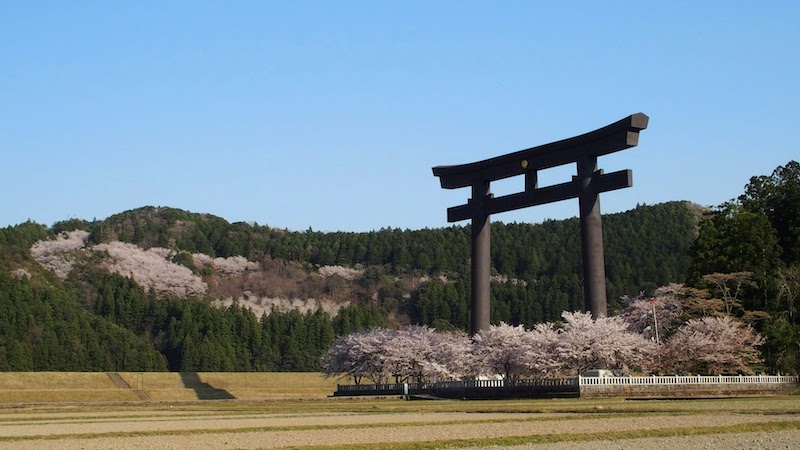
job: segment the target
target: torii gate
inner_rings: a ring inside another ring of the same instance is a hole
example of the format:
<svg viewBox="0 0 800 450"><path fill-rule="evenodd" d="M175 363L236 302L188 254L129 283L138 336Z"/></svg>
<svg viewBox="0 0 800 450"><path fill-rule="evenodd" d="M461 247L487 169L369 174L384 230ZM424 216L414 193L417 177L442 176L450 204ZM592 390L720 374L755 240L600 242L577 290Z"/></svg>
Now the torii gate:
<svg viewBox="0 0 800 450"><path fill-rule="evenodd" d="M602 225L599 198L600 193L632 186L632 170L625 170L606 174L597 168L597 157L636 146L640 131L647 128L649 117L642 113L637 113L597 130L578 136L481 161L461 165L433 167L433 174L440 178L441 188L450 189L472 186L472 195L467 204L448 208L448 223L472 218L471 261L471 334L488 329L490 324L490 215L573 198L579 199L585 303L594 318L607 314ZM537 171L568 164L577 163L577 176L573 176L571 181L547 187L538 188ZM525 191L496 198L490 192L490 182L525 174Z"/></svg>

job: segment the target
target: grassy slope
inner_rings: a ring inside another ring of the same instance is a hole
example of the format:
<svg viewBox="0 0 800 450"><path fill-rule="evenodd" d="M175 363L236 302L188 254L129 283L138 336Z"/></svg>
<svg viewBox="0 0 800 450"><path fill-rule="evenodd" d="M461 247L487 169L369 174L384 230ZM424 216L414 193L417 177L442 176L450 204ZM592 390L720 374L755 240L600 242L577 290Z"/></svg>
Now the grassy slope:
<svg viewBox="0 0 800 450"><path fill-rule="evenodd" d="M226 399L253 400L299 398L325 398L336 390L336 380L323 378L317 373L192 373L188 374L170 373L119 373L131 389L118 388L105 373L57 372L0 372L0 404L22 403L104 402L127 401L140 401L137 390L142 392L152 401L188 401L204 399Z"/></svg>

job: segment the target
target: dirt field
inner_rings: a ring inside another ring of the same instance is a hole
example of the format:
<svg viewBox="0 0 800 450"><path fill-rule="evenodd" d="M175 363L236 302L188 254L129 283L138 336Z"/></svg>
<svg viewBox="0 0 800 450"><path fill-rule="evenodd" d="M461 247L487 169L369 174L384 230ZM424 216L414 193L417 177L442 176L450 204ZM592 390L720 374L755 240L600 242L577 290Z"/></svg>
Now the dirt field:
<svg viewBox="0 0 800 450"><path fill-rule="evenodd" d="M508 447L472 447L464 450L473 450L491 448L506 448L518 450L608 450L631 449L666 450L797 450L800 440L800 430L790 431L741 433L720 434L710 435L666 438L653 438L618 440L611 440L580 442L564 442L548 444L527 445Z"/></svg>
<svg viewBox="0 0 800 450"><path fill-rule="evenodd" d="M321 400L256 402L216 401L172 403L45 406L0 405L0 449L203 449L332 448L444 448L596 449L645 448L652 449L695 448L704 450L767 449L800 449L800 396L766 399L643 402L567 400L504 401L500 402L369 400Z"/></svg>

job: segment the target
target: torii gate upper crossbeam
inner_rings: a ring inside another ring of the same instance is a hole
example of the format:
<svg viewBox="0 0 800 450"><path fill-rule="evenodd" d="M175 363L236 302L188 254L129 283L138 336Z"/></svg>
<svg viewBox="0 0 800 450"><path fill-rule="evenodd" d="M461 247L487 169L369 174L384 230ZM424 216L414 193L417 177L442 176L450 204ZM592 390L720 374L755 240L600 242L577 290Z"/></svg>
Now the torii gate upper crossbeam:
<svg viewBox="0 0 800 450"><path fill-rule="evenodd" d="M639 131L647 128L649 117L642 113L637 113L602 128L582 135L468 164L433 167L433 174L440 178L441 188L452 189L471 186L478 181L493 181L527 173L559 166L573 162L584 156L592 156L596 157L633 147L638 145ZM522 166L521 161L527 161L526 165Z"/></svg>

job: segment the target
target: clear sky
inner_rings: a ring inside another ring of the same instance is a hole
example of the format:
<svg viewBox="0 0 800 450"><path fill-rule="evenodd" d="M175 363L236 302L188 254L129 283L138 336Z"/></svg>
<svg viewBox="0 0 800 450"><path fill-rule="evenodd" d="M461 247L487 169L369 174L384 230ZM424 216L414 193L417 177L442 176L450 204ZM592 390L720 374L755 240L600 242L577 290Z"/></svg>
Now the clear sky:
<svg viewBox="0 0 800 450"><path fill-rule="evenodd" d="M588 132L639 111L651 117L637 148L600 158L600 167L608 171L633 169L634 187L601 195L603 213L621 212L642 204L686 199L710 207L740 195L751 175L766 174L800 155L800 1L543 2L533 1L198 1L6 1L0 1L0 228L30 220L46 224L70 218L97 219L145 205L173 207L294 230L365 231L386 227L415 229L447 226L445 208L465 203L470 189L443 190L431 171L432 166L467 163ZM577 199L493 216L494 221L536 222L577 216ZM569 181L574 166L543 172L540 185ZM492 185L497 196L522 189L521 179Z"/></svg>

